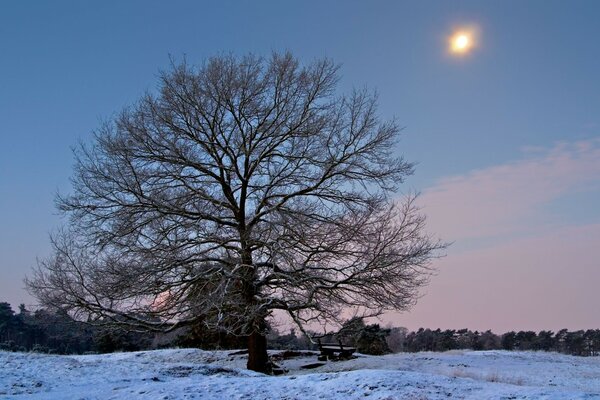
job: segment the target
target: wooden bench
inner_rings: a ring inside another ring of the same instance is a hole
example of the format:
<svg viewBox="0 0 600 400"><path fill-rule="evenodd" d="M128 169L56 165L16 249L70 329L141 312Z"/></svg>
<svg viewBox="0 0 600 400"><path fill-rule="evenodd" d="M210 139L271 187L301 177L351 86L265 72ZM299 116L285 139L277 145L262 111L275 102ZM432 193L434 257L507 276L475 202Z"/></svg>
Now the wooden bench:
<svg viewBox="0 0 600 400"><path fill-rule="evenodd" d="M337 344L333 343L321 343L321 339L318 339L319 350L320 350L321 355L317 358L321 361L332 360L346 360L351 358L353 354L356 350L356 348L343 345L339 339Z"/></svg>

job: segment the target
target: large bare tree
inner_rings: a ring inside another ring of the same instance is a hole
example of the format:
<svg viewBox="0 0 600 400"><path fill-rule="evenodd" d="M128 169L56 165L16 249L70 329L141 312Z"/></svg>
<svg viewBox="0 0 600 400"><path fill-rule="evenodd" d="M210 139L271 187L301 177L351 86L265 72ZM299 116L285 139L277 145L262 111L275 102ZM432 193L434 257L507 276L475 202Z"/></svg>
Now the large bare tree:
<svg viewBox="0 0 600 400"><path fill-rule="evenodd" d="M173 63L170 70L161 74L158 92L146 95L95 132L93 143L77 147L72 195L58 198L59 208L71 217L66 227L53 237L54 254L42 262L26 284L43 303L60 306L89 321L118 323L146 329L165 330L200 322L248 337L248 369L267 372L266 321L278 309L301 327L312 322L337 321L347 307L362 315L376 315L387 310L405 310L414 303L420 287L428 280L430 259L444 246L424 233L424 220L409 197L401 201L394 191L414 167L395 154L399 128L395 121L383 122L378 118L375 95L365 90L345 96L335 95L339 69L329 59L302 65L291 54L275 54L266 59L253 56L212 58L199 67Z"/></svg>

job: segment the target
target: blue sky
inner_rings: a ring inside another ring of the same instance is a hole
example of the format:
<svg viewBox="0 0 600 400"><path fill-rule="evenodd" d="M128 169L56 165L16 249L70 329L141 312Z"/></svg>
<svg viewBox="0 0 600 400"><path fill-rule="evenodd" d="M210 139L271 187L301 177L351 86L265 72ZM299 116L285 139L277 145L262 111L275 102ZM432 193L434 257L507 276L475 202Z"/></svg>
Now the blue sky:
<svg viewBox="0 0 600 400"><path fill-rule="evenodd" d="M230 1L226 2L158 1L51 2L13 1L0 4L0 301L32 303L22 289L22 278L49 249L48 234L61 223L53 205L55 191L68 192L73 159L69 148L79 141L88 141L94 128L156 85L158 71L169 66L169 55L196 63L213 54L252 52L267 55L272 51L289 50L305 61L328 56L341 65L340 92L364 86L378 90L382 119L396 118L405 128L398 152L418 164L415 176L409 179L404 189L423 192L422 202L434 232L455 243L438 267L440 272L413 313L395 318L397 324L433 327L456 324L476 328L547 328L600 326L600 315L585 308L586 298L577 299L573 306L584 311L576 320L566 312L537 322L530 314L495 325L464 304L485 294L473 289L495 274L479 265L479 280L469 281L464 262L479 263L475 253L487 251L501 264L500 249L507 245L515 256L523 248L537 261L556 238L547 236L568 230L573 246L564 249L564 257L591 237L588 252L592 254L600 233L598 154L600 131L600 3L595 1L454 1L450 2L352 1ZM455 27L473 24L480 28L479 47L467 57L457 59L447 55L447 37ZM553 281L540 286L522 284L523 295L555 297L561 286ZM591 290L589 276L600 279L594 259L576 259L593 273L570 284L576 292ZM432 310L451 303L465 311L453 320L446 321ZM532 271L550 276L562 268L558 261L546 260ZM485 303L507 312L493 295Z"/></svg>

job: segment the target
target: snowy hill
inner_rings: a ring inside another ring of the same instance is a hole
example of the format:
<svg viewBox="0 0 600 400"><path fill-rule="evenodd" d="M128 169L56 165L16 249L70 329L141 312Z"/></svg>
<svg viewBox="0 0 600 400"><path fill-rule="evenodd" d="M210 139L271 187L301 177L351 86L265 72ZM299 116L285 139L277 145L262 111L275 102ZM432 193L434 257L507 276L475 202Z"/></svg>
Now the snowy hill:
<svg viewBox="0 0 600 400"><path fill-rule="evenodd" d="M300 369L303 365L317 362L315 354L278 361L289 373L283 376L273 377L244 370L245 357L230 351L209 352L191 349L176 349L102 355L66 356L0 352L0 399L241 399L404 399L408 400L467 399L600 399L600 358L581 358L549 353L486 351L488 352L462 352L399 354L378 357L362 356L349 361L331 362L312 370Z"/></svg>

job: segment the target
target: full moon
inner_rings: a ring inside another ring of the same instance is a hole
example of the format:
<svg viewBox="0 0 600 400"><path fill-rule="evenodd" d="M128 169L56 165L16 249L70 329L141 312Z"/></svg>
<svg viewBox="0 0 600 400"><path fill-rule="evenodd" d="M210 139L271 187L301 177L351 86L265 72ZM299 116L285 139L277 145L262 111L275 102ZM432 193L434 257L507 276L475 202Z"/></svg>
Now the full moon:
<svg viewBox="0 0 600 400"><path fill-rule="evenodd" d="M455 47L458 49L464 49L468 46L469 42L469 38L465 35L461 35L457 37L455 43Z"/></svg>
<svg viewBox="0 0 600 400"><path fill-rule="evenodd" d="M469 30L461 30L453 33L449 38L449 49L450 53L457 55L464 55L470 52L474 48L475 44L475 34Z"/></svg>

